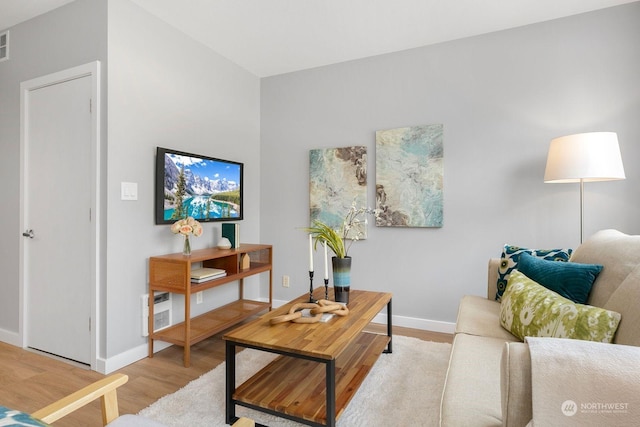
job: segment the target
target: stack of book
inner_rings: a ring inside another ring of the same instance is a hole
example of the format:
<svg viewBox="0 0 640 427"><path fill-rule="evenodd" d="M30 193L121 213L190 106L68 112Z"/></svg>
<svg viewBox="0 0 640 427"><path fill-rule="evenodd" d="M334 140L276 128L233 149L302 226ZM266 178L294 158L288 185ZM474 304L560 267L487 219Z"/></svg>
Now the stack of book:
<svg viewBox="0 0 640 427"><path fill-rule="evenodd" d="M191 283L201 283L223 277L227 275L226 271L222 269L212 268L198 268L200 269L195 269L191 271Z"/></svg>

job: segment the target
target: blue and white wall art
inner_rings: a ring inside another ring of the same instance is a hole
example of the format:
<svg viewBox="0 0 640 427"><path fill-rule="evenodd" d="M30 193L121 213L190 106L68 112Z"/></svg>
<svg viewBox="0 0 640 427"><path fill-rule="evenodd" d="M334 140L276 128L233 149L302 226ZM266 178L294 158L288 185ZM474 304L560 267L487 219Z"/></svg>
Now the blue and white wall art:
<svg viewBox="0 0 640 427"><path fill-rule="evenodd" d="M443 124L438 124L427 125L376 131L376 208L380 211L376 221L376 226L393 227L443 227Z"/></svg>
<svg viewBox="0 0 640 427"><path fill-rule="evenodd" d="M356 208L367 207L367 148L363 146L353 146L349 147L325 149L310 149L310 226L316 219L336 229L340 228L350 208L355 204ZM359 239L367 238L366 223L361 223L359 231Z"/></svg>

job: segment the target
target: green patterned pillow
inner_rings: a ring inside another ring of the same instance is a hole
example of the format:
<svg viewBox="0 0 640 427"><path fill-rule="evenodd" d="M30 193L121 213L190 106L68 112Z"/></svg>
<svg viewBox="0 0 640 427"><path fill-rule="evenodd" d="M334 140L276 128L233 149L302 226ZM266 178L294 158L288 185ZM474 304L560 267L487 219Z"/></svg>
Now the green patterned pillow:
<svg viewBox="0 0 640 427"><path fill-rule="evenodd" d="M495 298L496 301L500 301L508 282L510 273L518 267L519 258L522 253L527 253L535 257L555 261L568 261L572 253L572 249L532 249L509 245L504 245L503 251L501 257L501 262L499 267L497 285L497 292Z"/></svg>
<svg viewBox="0 0 640 427"><path fill-rule="evenodd" d="M621 317L619 313L588 305L577 304L542 286L516 270L511 273L507 287L502 298L500 316L500 324L514 335L524 341L524 336L568 338L610 343L613 339Z"/></svg>

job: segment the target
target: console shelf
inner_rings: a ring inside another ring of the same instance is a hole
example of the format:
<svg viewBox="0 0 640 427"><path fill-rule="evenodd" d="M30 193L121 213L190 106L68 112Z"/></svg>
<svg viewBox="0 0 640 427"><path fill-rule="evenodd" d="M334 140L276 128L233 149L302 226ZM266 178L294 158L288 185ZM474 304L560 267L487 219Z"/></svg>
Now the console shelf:
<svg viewBox="0 0 640 427"><path fill-rule="evenodd" d="M151 257L149 263L149 357L153 357L153 340L160 340L184 347L184 367L190 367L190 346L245 320L249 317L272 308L272 245L242 244L238 249L226 249L211 248L193 251L189 257L180 253ZM154 292L167 292L185 295L184 301L185 321L162 330L153 331L154 305L153 298ZM191 319L191 294L230 283L239 282L239 300L227 304ZM263 302L244 299L244 278L262 273L269 273L269 302ZM228 274L223 277L201 283L191 283L191 268L193 263L202 263L203 267L224 269ZM247 268L241 269L244 255L248 255L251 261Z"/></svg>

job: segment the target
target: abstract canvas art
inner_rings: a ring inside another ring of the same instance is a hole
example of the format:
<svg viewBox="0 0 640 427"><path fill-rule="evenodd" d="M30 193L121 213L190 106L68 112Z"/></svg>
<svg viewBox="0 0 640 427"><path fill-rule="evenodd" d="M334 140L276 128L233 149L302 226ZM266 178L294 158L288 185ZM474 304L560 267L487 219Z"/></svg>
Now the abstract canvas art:
<svg viewBox="0 0 640 427"><path fill-rule="evenodd" d="M376 226L397 227L443 227L443 124L438 124L418 126L376 131L376 208L380 211L376 220Z"/></svg>
<svg viewBox="0 0 640 427"><path fill-rule="evenodd" d="M351 206L355 204L356 208L367 207L367 149L364 145L339 148L310 150L310 226L316 219L336 229L340 228ZM366 224L360 224L360 239L366 238Z"/></svg>

